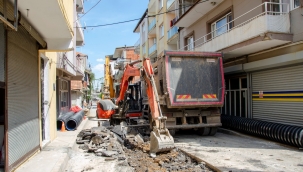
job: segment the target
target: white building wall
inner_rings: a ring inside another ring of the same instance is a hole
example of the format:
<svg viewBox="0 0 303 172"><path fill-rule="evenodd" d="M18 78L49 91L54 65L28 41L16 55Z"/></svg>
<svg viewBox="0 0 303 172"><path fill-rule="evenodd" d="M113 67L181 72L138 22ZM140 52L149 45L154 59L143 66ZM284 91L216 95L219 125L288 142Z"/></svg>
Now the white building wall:
<svg viewBox="0 0 303 172"><path fill-rule="evenodd" d="M71 91L71 106L78 106L82 108L82 97L83 97L81 92L75 91Z"/></svg>

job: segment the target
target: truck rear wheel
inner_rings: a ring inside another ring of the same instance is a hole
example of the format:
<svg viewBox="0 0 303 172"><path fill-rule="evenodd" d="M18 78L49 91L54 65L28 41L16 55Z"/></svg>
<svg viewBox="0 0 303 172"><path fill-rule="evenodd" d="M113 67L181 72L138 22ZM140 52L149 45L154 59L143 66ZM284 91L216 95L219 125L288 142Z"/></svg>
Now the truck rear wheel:
<svg viewBox="0 0 303 172"><path fill-rule="evenodd" d="M176 130L169 130L170 135L173 137L175 136L175 134Z"/></svg>
<svg viewBox="0 0 303 172"><path fill-rule="evenodd" d="M218 127L211 127L210 130L209 134L210 136L214 136L216 133L218 129Z"/></svg>
<svg viewBox="0 0 303 172"><path fill-rule="evenodd" d="M209 135L210 131L210 128L209 127L205 127L203 128L199 128L198 130L198 134L202 136L206 136Z"/></svg>

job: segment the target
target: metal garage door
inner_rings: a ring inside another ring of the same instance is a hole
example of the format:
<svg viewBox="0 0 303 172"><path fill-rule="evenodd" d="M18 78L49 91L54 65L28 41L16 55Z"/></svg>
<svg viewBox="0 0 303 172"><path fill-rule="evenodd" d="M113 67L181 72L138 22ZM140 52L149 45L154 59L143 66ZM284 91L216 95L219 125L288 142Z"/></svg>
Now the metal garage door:
<svg viewBox="0 0 303 172"><path fill-rule="evenodd" d="M292 125L303 126L303 65L296 65L298 66L287 67L258 72L252 74L253 106L253 118L267 121L280 123Z"/></svg>
<svg viewBox="0 0 303 172"><path fill-rule="evenodd" d="M5 35L3 23L0 23L0 82L5 82L5 63L4 59L5 53Z"/></svg>
<svg viewBox="0 0 303 172"><path fill-rule="evenodd" d="M23 27L19 25L18 31L11 31L7 32L8 42L8 75L7 100L8 106L8 166L9 170L15 167L23 160L39 148L39 131L38 108L38 57L37 59L38 48L36 42Z"/></svg>

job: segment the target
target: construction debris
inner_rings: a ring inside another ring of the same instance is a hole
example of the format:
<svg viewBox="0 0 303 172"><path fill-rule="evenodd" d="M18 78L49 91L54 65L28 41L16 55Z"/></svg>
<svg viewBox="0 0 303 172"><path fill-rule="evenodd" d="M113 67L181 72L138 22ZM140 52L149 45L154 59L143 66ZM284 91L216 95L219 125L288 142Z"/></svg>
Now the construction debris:
<svg viewBox="0 0 303 172"><path fill-rule="evenodd" d="M198 162L186 155L176 148L168 152L164 152L159 154L154 158L150 157L149 152L149 140L147 136L143 136L138 133L133 133L121 141L120 137L103 126L99 127L94 127L89 130L83 130L79 133L77 138L76 143L79 144L79 148L84 150L89 153L93 153L97 156L105 157L104 161L118 161L121 166L128 166L132 167L134 171L139 172L144 171L157 171L161 172L172 171L179 171L183 172L188 171L196 172L205 171L212 171L202 162Z"/></svg>

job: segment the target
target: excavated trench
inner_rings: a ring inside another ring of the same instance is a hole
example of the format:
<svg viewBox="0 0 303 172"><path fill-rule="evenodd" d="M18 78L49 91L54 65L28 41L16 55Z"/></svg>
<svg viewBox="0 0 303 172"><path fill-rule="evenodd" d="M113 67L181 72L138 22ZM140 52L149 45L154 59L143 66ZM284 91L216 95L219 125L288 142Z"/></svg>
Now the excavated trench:
<svg viewBox="0 0 303 172"><path fill-rule="evenodd" d="M93 153L97 156L105 157L105 161L117 161L117 166L127 166L132 167L134 172L147 172L152 171L165 172L169 171L170 172L176 171L187 172L216 171L216 170L201 160L194 157L190 155L182 150L175 148L169 152L158 153L155 158L150 157L149 152L149 137L144 137L140 134L132 135L127 136L126 139L122 140L121 137L116 134L105 127L101 126L102 127L94 127L90 129L82 130L78 135L76 142L80 148L88 152Z"/></svg>

